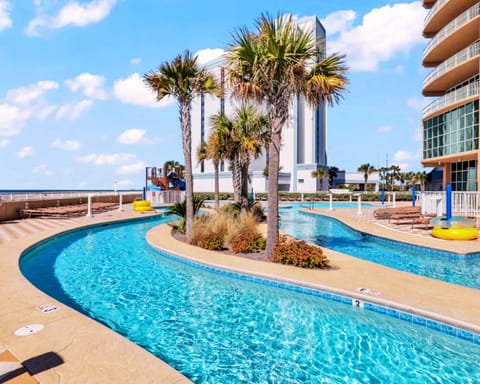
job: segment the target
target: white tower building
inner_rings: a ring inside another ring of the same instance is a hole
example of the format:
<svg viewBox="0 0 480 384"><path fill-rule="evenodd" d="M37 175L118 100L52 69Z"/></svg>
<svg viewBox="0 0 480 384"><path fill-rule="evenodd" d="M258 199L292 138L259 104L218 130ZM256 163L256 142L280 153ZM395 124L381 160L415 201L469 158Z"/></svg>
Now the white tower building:
<svg viewBox="0 0 480 384"><path fill-rule="evenodd" d="M279 191L292 192L314 192L325 189L328 183L324 180L322 184L311 176L312 171L327 166L327 134L326 107L313 108L309 106L303 97L294 97L291 102L289 118L282 131L282 145L280 155ZM210 124L211 116L223 111L229 118L234 114L239 102L232 98L224 85L223 59L220 58L206 64L206 68L217 77L225 92L223 100L211 95L203 95L196 98L192 104L192 153L196 152L202 141L206 141L212 128ZM214 169L211 161L204 161L199 163L193 160L194 191L199 192L213 192ZM255 192L266 192L267 180L263 173L267 163L267 157L265 151L259 158L251 160L250 168L251 186ZM317 17L313 16L299 19L296 23L304 30L312 31L312 35L319 43L320 52L325 53L325 30ZM232 175L226 162L220 166L220 192L233 192Z"/></svg>

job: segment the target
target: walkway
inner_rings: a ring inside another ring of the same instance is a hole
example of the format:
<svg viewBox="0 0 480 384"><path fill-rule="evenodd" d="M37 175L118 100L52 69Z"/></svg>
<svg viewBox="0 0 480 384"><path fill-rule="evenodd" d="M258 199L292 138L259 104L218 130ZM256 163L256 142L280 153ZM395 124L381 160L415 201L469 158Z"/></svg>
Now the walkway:
<svg viewBox="0 0 480 384"><path fill-rule="evenodd" d="M27 384L42 383L49 384L142 383L188 384L189 380L153 355L108 328L49 297L32 286L21 274L18 267L18 261L22 251L45 238L53 236L63 231L101 223L142 217L144 215L133 211L130 206L126 206L124 211L115 210L88 217L81 217L62 219L33 218L9 222L0 222L0 295L2 302L0 308L0 383L13 384ZM22 363L27 366L28 360L33 358L41 363L36 365L36 369L44 370L32 377L25 369L16 371L19 375L8 381L4 375ZM15 330L31 324L41 324L45 327L40 332L26 336L14 336ZM41 358L48 352L55 352L65 361L53 369L46 369L50 361ZM54 307L54 311L42 312L39 307L46 305Z"/></svg>

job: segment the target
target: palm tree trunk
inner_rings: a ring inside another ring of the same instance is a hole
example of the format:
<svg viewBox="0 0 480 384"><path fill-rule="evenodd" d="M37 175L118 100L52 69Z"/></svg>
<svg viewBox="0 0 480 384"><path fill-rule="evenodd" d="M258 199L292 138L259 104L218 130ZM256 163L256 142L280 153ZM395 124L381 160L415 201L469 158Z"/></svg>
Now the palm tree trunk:
<svg viewBox="0 0 480 384"><path fill-rule="evenodd" d="M232 172L234 195L234 201L236 202L240 202L241 200L241 185L242 187L241 180L241 168L238 159L236 159L232 161Z"/></svg>
<svg viewBox="0 0 480 384"><path fill-rule="evenodd" d="M182 136L184 156L185 166L186 208L185 226L186 230L185 232L188 243L191 241L192 228L194 215L193 196L193 177L192 170L191 147L191 123L190 108L188 104L181 104L181 118Z"/></svg>
<svg viewBox="0 0 480 384"><path fill-rule="evenodd" d="M214 203L215 209L219 209L220 205L219 200L219 161L217 160L213 160L214 168Z"/></svg>
<svg viewBox="0 0 480 384"><path fill-rule="evenodd" d="M248 196L248 174L249 164L248 162L244 162L241 166L241 213L245 215L248 211L248 204L249 203Z"/></svg>
<svg viewBox="0 0 480 384"><path fill-rule="evenodd" d="M266 254L268 258L272 255L278 239L279 233L278 206L278 183L280 159L281 131L282 122L278 119L273 119L272 124L271 143L269 147L268 183L268 200L267 231Z"/></svg>

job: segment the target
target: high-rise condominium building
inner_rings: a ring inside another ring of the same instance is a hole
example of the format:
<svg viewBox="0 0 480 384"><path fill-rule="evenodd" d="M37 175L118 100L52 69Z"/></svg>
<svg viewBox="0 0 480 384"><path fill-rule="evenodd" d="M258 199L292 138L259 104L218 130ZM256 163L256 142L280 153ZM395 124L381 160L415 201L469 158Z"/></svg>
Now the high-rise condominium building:
<svg viewBox="0 0 480 384"><path fill-rule="evenodd" d="M282 132L282 143L280 157L279 191L295 192L314 192L321 188L319 181L311 176L312 171L327 166L327 157L326 153L327 139L326 110L324 106L317 108L310 107L302 97L296 97L291 100L289 118ZM239 102L231 98L225 79L225 73L223 67L224 62L221 58L204 65L208 70L217 76L220 84L224 89L224 97L220 98L210 95L203 95L196 98L192 104L192 153L196 152L202 141L206 141L212 129L210 120L213 115L223 112L232 119ZM193 160L194 191L213 191L214 170L213 163L207 160L199 162ZM267 164L267 158L265 150L259 158L251 160L250 171L251 188L256 192L265 192L267 179L263 172ZM314 38L318 41L321 52L325 53L325 30L318 18L313 16L299 19L297 23L300 28L311 31ZM232 177L227 161L220 163L220 192L233 192ZM264 107L257 105L260 110Z"/></svg>
<svg viewBox="0 0 480 384"><path fill-rule="evenodd" d="M429 10L424 23L423 35L430 40L424 50L423 66L431 68L423 83L423 96L436 97L423 111L423 165L427 167L441 167L443 171L443 189L449 183L455 191L478 191L480 178L479 119L480 26L480 0L423 0L423 6Z"/></svg>

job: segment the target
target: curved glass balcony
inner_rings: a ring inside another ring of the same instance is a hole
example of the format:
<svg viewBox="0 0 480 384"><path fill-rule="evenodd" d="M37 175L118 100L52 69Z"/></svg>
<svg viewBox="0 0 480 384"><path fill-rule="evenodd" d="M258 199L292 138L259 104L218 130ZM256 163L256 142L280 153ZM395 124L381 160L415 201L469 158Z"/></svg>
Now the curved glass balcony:
<svg viewBox="0 0 480 384"><path fill-rule="evenodd" d="M461 100L469 98L475 96L479 97L479 82L477 81L457 89L443 96L438 98L428 105L423 109L423 115L424 117L444 107L457 102Z"/></svg>
<svg viewBox="0 0 480 384"><path fill-rule="evenodd" d="M461 14L449 23L436 34L430 41L427 45L424 50L424 57L427 56L430 51L442 41L449 36L458 30L463 26L472 20L476 17L480 15L480 3L476 4Z"/></svg>
<svg viewBox="0 0 480 384"><path fill-rule="evenodd" d="M456 54L440 64L427 75L424 80L423 85L425 87L430 83L435 80L439 77L453 68L467 61L480 54L480 41L476 41L475 43L464 49L460 51Z"/></svg>

